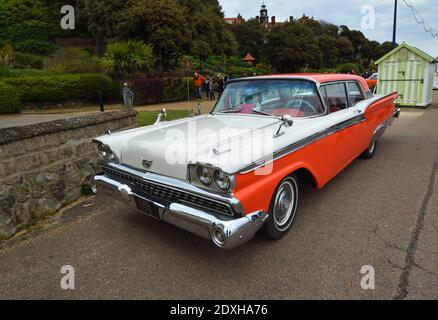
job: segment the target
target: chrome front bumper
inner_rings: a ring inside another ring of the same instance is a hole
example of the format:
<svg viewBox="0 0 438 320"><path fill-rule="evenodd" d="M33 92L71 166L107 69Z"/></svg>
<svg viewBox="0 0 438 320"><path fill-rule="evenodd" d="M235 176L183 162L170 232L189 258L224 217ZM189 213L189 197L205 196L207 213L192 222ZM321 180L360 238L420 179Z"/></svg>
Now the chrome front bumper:
<svg viewBox="0 0 438 320"><path fill-rule="evenodd" d="M210 240L219 247L225 249L233 249L251 240L262 226L268 217L266 213L261 211L253 213L237 219L227 219L218 217L218 215L192 207L186 204L174 203L167 205L148 199L144 196L135 193L130 186L103 175L98 175L94 177L94 184L93 188L95 192L106 194L115 199L121 201L137 208L135 198L151 203L158 208L158 218L194 234Z"/></svg>

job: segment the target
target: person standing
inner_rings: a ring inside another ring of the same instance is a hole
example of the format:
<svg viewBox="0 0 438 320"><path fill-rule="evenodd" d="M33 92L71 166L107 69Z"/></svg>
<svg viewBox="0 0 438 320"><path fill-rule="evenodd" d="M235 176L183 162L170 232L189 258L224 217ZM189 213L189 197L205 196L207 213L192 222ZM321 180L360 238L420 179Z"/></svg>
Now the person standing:
<svg viewBox="0 0 438 320"><path fill-rule="evenodd" d="M132 108L134 100L134 94L130 89L127 82L123 84L123 90L122 88L123 95L124 107L127 108Z"/></svg>
<svg viewBox="0 0 438 320"><path fill-rule="evenodd" d="M210 77L209 86L210 97L210 101L215 101L215 87L213 78Z"/></svg>
<svg viewBox="0 0 438 320"><path fill-rule="evenodd" d="M194 75L193 82L195 89L195 97L199 100L203 99L202 98L202 87L206 79L198 73L196 72Z"/></svg>
<svg viewBox="0 0 438 320"><path fill-rule="evenodd" d="M224 89L225 82L224 79L225 78L221 75L218 80L217 86L218 92L218 96L219 98L222 94Z"/></svg>
<svg viewBox="0 0 438 320"><path fill-rule="evenodd" d="M211 77L209 76L207 76L204 84L206 93L207 100L211 99L210 98L211 92L211 85L210 87L211 81Z"/></svg>

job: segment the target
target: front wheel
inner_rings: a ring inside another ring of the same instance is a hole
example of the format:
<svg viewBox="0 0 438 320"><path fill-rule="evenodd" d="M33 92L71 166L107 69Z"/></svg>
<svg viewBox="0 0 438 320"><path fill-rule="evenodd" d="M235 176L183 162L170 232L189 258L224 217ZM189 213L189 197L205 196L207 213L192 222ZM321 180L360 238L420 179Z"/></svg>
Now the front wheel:
<svg viewBox="0 0 438 320"><path fill-rule="evenodd" d="M265 231L270 238L276 240L280 239L287 234L294 222L298 207L299 195L299 181L296 175L293 174L282 181L276 190L271 203L269 217L265 225Z"/></svg>
<svg viewBox="0 0 438 320"><path fill-rule="evenodd" d="M363 153L362 152L361 158L364 159L371 159L375 156L377 148L377 141L373 141L373 142L367 150Z"/></svg>

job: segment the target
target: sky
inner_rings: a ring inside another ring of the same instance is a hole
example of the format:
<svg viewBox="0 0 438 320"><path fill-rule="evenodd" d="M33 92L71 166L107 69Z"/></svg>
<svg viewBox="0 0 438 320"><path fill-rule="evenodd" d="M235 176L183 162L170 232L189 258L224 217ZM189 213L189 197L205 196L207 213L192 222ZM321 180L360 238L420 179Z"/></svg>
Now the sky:
<svg viewBox="0 0 438 320"><path fill-rule="evenodd" d="M394 0L281 0L264 0L267 7L269 16L275 16L277 21L285 21L291 16L298 18L305 14L318 20L322 20L339 25L347 25L350 29L361 30L369 39L381 42L392 41L394 6ZM423 18L432 28L438 32L438 0L398 0L397 43L404 42L417 47L434 57L438 57L438 38L434 38L424 30L423 26L417 23L410 9L405 5L404 1L411 2ZM246 19L260 15L259 11L263 0L219 0L226 17L236 17L239 12ZM375 13L375 23L374 28L363 27L362 21L368 22L365 16L372 6Z"/></svg>

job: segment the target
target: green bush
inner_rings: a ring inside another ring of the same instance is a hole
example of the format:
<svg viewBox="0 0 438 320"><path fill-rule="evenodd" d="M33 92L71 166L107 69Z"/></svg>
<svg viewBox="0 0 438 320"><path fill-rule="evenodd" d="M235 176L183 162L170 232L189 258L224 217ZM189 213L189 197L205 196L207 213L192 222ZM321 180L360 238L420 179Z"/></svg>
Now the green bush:
<svg viewBox="0 0 438 320"><path fill-rule="evenodd" d="M172 102L186 100L188 99L187 94L194 95L193 81L191 78L166 78L162 80L164 89L162 95L162 102ZM189 89L188 87L189 84Z"/></svg>
<svg viewBox="0 0 438 320"><path fill-rule="evenodd" d="M19 78L33 76L33 77L47 75L46 71L34 69L21 69L1 68L0 66L0 79L7 78Z"/></svg>
<svg viewBox="0 0 438 320"><path fill-rule="evenodd" d="M42 69L43 67L44 59L42 56L26 53L19 52L15 52L14 59L14 67L17 68L23 68Z"/></svg>
<svg viewBox="0 0 438 320"><path fill-rule="evenodd" d="M1 47L0 48L0 67L11 67L13 66L14 56L14 51L13 47L9 44L6 44Z"/></svg>
<svg viewBox="0 0 438 320"><path fill-rule="evenodd" d="M353 71L351 70L355 70L356 74L359 74L363 72L363 66L353 63L347 63L339 65L336 68L337 72L345 74L350 73Z"/></svg>
<svg viewBox="0 0 438 320"><path fill-rule="evenodd" d="M63 48L59 50L50 57L45 60L44 67L49 71L55 74L66 74L89 73L99 73L101 70L98 58L92 57L90 53L83 49L79 48L71 47L73 48Z"/></svg>
<svg viewBox="0 0 438 320"><path fill-rule="evenodd" d="M171 102L187 100L189 93L192 98L194 94L193 82L192 78L142 78L134 80L129 83L135 95L135 105L160 103L165 102Z"/></svg>
<svg viewBox="0 0 438 320"><path fill-rule="evenodd" d="M16 89L12 87L0 82L0 114L7 114L20 113L22 108L22 102L19 94Z"/></svg>
<svg viewBox="0 0 438 320"><path fill-rule="evenodd" d="M68 75L46 76L35 77L9 78L2 80L7 84L15 88L20 95L24 103L51 103L64 102L68 100L87 102L96 101L98 90L102 90L107 102L117 97L119 93L119 87L108 76L101 74L82 74L80 75Z"/></svg>

